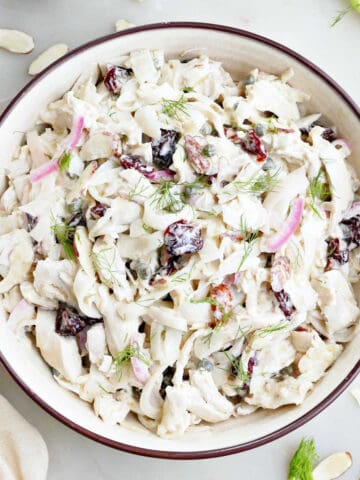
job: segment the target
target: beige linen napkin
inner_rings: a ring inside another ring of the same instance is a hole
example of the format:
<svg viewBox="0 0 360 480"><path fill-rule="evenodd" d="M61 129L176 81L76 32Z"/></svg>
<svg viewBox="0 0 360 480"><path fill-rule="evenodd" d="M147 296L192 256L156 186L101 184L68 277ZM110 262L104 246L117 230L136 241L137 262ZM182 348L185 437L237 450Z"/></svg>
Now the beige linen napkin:
<svg viewBox="0 0 360 480"><path fill-rule="evenodd" d="M48 453L46 445L39 432L24 419L9 403L5 398L0 395L0 480L46 480L48 465Z"/></svg>

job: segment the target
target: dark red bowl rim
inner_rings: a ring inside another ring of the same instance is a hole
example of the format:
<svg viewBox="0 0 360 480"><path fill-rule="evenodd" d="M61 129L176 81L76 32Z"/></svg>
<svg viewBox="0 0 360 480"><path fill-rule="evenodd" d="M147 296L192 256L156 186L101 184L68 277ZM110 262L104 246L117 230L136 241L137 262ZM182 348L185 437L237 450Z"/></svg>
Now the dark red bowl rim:
<svg viewBox="0 0 360 480"><path fill-rule="evenodd" d="M184 452L162 451L137 447L109 439L84 428L65 417L51 407L30 388L16 373L0 351L0 360L8 372L19 386L24 390L27 395L48 413L67 426L93 440L116 449L139 455L158 458L177 459L203 459L224 456L249 450L266 444L287 434L306 423L326 408L341 394L354 379L360 370L360 360L335 389L322 401L308 412L289 424L275 431L260 438L234 446L204 451L194 451ZM58 60L29 82L14 98L0 116L0 127L11 111L32 88L36 84L50 72L72 57L92 47L112 39L150 30L157 30L171 28L191 28L218 31L241 36L267 45L290 56L313 72L329 85L345 102L360 120L360 110L357 105L347 93L328 75L313 63L294 51L274 41L260 35L238 28L214 24L195 22L167 22L140 26L95 39L73 50Z"/></svg>

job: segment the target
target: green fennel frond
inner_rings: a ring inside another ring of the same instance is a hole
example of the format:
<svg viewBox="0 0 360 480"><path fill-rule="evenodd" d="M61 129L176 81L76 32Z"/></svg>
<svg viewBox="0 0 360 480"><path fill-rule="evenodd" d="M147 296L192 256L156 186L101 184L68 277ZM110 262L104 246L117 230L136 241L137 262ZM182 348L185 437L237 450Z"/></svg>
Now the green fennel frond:
<svg viewBox="0 0 360 480"><path fill-rule="evenodd" d="M163 98L162 101L162 113L163 113L172 118L175 118L176 120L180 120L180 114L185 114L183 115L189 116L189 114L187 110L188 106L187 105L187 101L183 94L178 100L172 100Z"/></svg>
<svg viewBox="0 0 360 480"><path fill-rule="evenodd" d="M244 252L241 259L236 272L239 272L247 258L248 258L250 254L253 249L255 242L259 236L259 230L251 230L248 226L244 217L241 215L240 224L240 234L243 240L244 244Z"/></svg>
<svg viewBox="0 0 360 480"><path fill-rule="evenodd" d="M133 200L136 196L143 198L148 198L148 196L144 194L149 190L149 186L145 179L141 176L135 185L130 191L128 194L128 198L129 200Z"/></svg>
<svg viewBox="0 0 360 480"><path fill-rule="evenodd" d="M327 184L326 179L321 169L319 169L317 176L312 179L310 183L310 190L311 200L310 207L319 218L323 218L322 217L319 212L315 206L316 199L318 199L322 202L330 200L332 194L331 190Z"/></svg>
<svg viewBox="0 0 360 480"><path fill-rule="evenodd" d="M152 196L153 198L151 204L155 206L158 210L165 210L171 212L177 212L183 209L184 205L183 196L181 192L175 189L177 185L173 182L168 180L162 180L159 184Z"/></svg>
<svg viewBox="0 0 360 480"><path fill-rule="evenodd" d="M76 257L73 243L73 239L75 230L75 227L70 226L65 223L57 223L55 219L53 219L53 224L51 225L51 229L54 233L57 240L62 246L64 251L65 257L70 260L74 260Z"/></svg>
<svg viewBox="0 0 360 480"><path fill-rule="evenodd" d="M286 329L288 327L288 323L286 322L280 322L280 323L267 327L262 328L258 330L253 335L258 337L263 338L272 333Z"/></svg>
<svg viewBox="0 0 360 480"><path fill-rule="evenodd" d="M334 17L332 22L330 26L333 27L342 20L345 15L350 11L352 7L350 6L349 6L344 9L340 11L338 11L336 16Z"/></svg>
<svg viewBox="0 0 360 480"><path fill-rule="evenodd" d="M231 363L231 367L230 368L232 373L235 374L236 378L240 379L241 382L245 383L245 384L249 382L249 377L245 369L242 361L241 358L238 358L232 355L228 354L228 352L224 352L226 357L230 362Z"/></svg>
<svg viewBox="0 0 360 480"><path fill-rule="evenodd" d="M113 267L115 261L116 253L115 248L109 247L98 251L99 252L92 252L91 257L96 271L101 274L104 285L105 284L110 288L118 284L118 280L115 275L118 272ZM112 258L109 257L108 252L112 251Z"/></svg>
<svg viewBox="0 0 360 480"><path fill-rule="evenodd" d="M191 266L191 268L186 271L181 273L181 272L177 275L172 277L172 278L170 281L174 283L185 283L185 282L190 280L191 279L191 275L195 265L195 263L194 262Z"/></svg>
<svg viewBox="0 0 360 480"><path fill-rule="evenodd" d="M140 360L147 365L150 365L149 361L145 358L143 354L141 353L138 345L128 345L116 355L113 359L113 365L115 366L117 373L121 373L122 368L134 357Z"/></svg>
<svg viewBox="0 0 360 480"><path fill-rule="evenodd" d="M315 446L315 443L313 439L307 439L303 438L300 443L297 449L290 462L288 476L288 480L313 480L313 476L312 473L313 469L313 465L315 461L318 457Z"/></svg>
<svg viewBox="0 0 360 480"><path fill-rule="evenodd" d="M212 339L214 332L214 330L211 330L207 335L202 338L202 342L208 345L209 347L211 344Z"/></svg>
<svg viewBox="0 0 360 480"><path fill-rule="evenodd" d="M278 184L279 180L278 178L279 174L279 170L276 170L273 174L269 173L266 173L262 171L257 173L253 175L248 179L243 181L233 181L232 185L238 193L250 193L260 195L274 190L274 187Z"/></svg>

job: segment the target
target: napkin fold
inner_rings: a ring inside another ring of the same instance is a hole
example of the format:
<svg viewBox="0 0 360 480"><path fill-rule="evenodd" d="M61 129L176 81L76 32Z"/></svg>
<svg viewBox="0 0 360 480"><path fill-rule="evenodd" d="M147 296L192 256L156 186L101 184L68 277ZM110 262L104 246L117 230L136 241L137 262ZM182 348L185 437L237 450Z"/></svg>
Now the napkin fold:
<svg viewBox="0 0 360 480"><path fill-rule="evenodd" d="M48 453L46 445L40 433L21 416L10 404L4 397L0 395L0 480L46 480L48 465Z"/></svg>

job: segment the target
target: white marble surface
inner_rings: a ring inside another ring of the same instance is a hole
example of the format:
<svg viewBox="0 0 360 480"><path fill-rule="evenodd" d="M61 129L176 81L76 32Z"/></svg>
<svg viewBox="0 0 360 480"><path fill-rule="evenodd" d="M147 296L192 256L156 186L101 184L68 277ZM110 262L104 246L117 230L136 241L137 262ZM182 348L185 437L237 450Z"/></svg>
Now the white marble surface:
<svg viewBox="0 0 360 480"><path fill-rule="evenodd" d="M112 32L115 19L125 18L136 24L175 20L193 20L227 24L254 31L283 43L309 58L340 83L356 101L360 101L360 64L359 60L360 26L360 15L350 13L334 29L329 26L336 12L347 5L346 0L181 0L144 0L143 4L132 0L0 0L0 27L22 29L35 36L36 48L30 56L15 55L0 50L0 112L12 97L29 79L26 72L30 61L43 49L55 42L67 42L71 49L91 39ZM321 456L340 450L350 450L354 455L354 465L342 479L347 480L358 480L360 475L360 408L347 390L324 412L303 427L275 442L255 450L221 459L197 461L172 461L142 458L119 452L97 444L68 429L48 415L29 399L0 367L0 392L43 434L50 452L49 480L77 479L96 480L116 480L127 478L134 480L178 480L182 479L213 480L236 477L253 480L285 480L289 457L303 436L314 436Z"/></svg>

